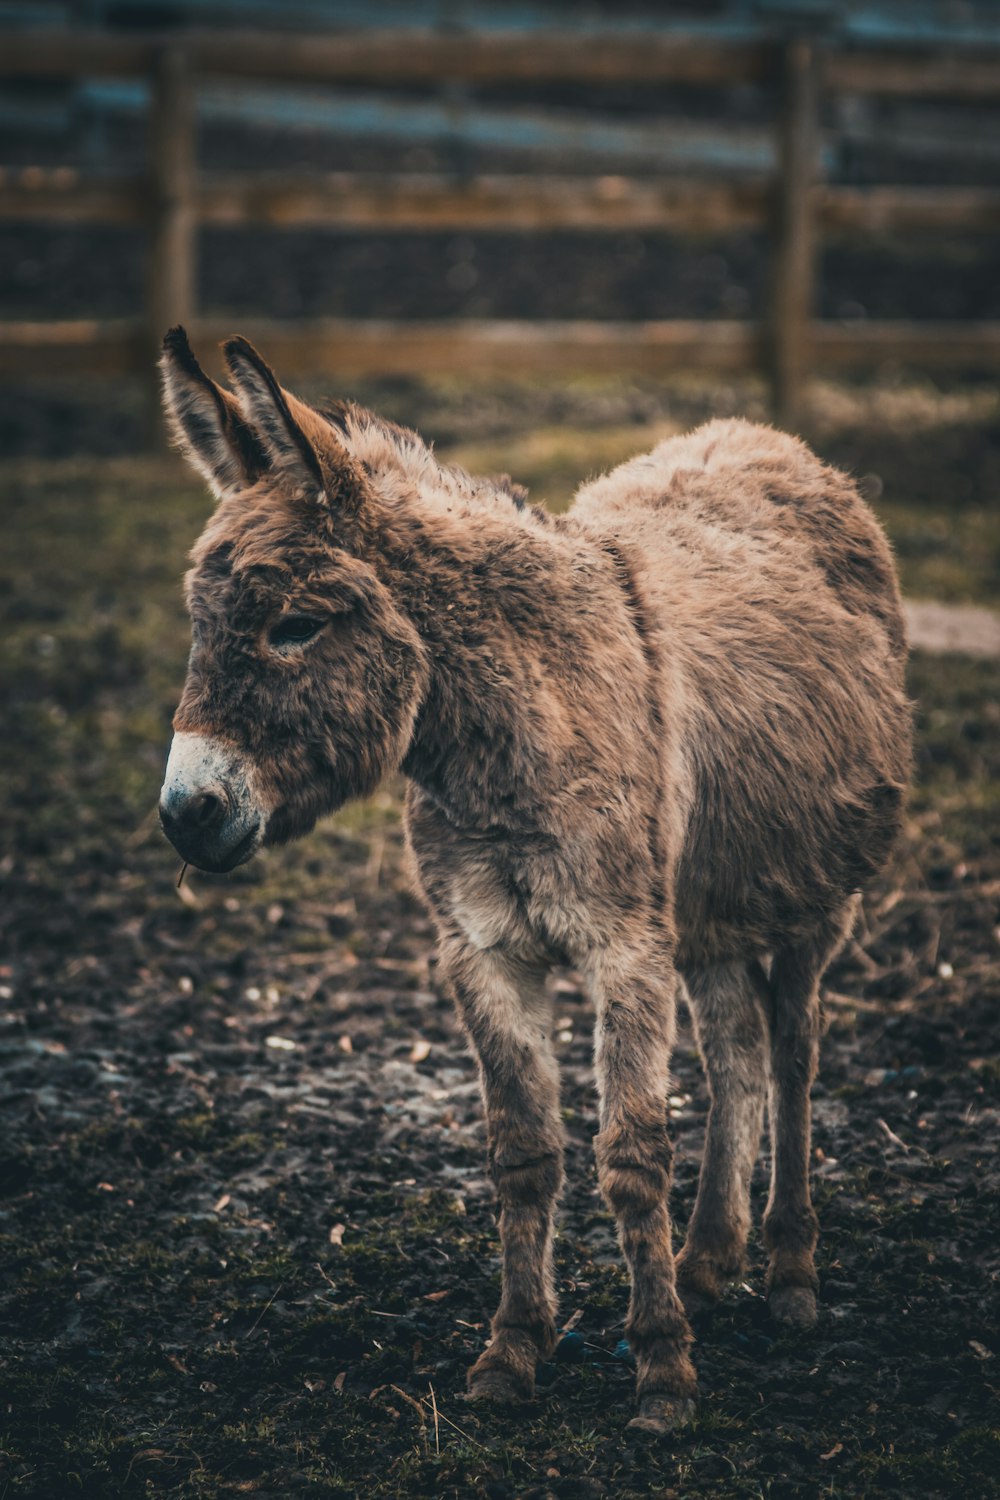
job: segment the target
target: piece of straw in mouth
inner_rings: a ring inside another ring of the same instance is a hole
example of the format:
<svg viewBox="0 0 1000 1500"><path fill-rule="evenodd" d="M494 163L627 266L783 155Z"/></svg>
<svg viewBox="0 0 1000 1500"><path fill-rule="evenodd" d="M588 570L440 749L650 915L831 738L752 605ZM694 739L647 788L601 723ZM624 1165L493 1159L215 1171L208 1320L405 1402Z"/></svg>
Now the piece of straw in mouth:
<svg viewBox="0 0 1000 1500"><path fill-rule="evenodd" d="M179 889L183 883L188 867L189 869L189 864L186 860L182 865L176 884L176 888Z"/></svg>

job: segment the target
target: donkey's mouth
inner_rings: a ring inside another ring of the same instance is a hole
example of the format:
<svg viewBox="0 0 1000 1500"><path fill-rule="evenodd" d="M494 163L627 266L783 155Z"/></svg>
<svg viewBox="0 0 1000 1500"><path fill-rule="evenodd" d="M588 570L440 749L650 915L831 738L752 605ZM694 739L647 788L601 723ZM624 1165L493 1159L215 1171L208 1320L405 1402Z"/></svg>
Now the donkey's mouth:
<svg viewBox="0 0 1000 1500"><path fill-rule="evenodd" d="M238 841L229 847L220 846L218 837L198 837L189 833L180 833L161 812L161 823L168 838L183 859L197 869L205 873L220 874L227 873L250 859L260 843L261 823L257 820Z"/></svg>
<svg viewBox="0 0 1000 1500"><path fill-rule="evenodd" d="M223 862L213 867L213 873L225 873L248 861L254 853L260 841L260 824L258 821L249 831L225 857Z"/></svg>

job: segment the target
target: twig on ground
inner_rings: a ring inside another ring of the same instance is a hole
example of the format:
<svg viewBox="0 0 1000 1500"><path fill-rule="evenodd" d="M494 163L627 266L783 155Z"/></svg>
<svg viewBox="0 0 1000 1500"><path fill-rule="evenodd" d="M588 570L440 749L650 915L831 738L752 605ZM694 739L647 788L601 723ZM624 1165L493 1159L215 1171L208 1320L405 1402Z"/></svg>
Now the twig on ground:
<svg viewBox="0 0 1000 1500"><path fill-rule="evenodd" d="M878 1118L876 1121L877 1128L880 1129L890 1142L900 1148L905 1152L909 1153L911 1147L901 1139L888 1125L884 1119Z"/></svg>
<svg viewBox="0 0 1000 1500"><path fill-rule="evenodd" d="M453 1429L465 1441L487 1452L486 1446L472 1437L441 1411L436 1402L433 1391L433 1387L430 1387L433 1403L432 1407L422 1398L413 1398L393 1384L390 1388L405 1398L411 1405L417 1403L433 1412L437 1434L437 1423L443 1422Z"/></svg>
<svg viewBox="0 0 1000 1500"><path fill-rule="evenodd" d="M244 1337L249 1339L254 1333L269 1309L283 1288L284 1283L281 1283L268 1300L255 1322Z"/></svg>
<svg viewBox="0 0 1000 1500"><path fill-rule="evenodd" d="M429 1392L432 1404L435 1436L435 1451L437 1456L440 1456L440 1443L439 1416L433 1384L429 1383Z"/></svg>
<svg viewBox="0 0 1000 1500"><path fill-rule="evenodd" d="M910 1145L903 1141L888 1125L883 1119L879 1118L876 1121L877 1128L887 1137L888 1141L908 1154L913 1150L928 1159L930 1154L926 1149L916 1144Z"/></svg>
<svg viewBox="0 0 1000 1500"><path fill-rule="evenodd" d="M399 1386L391 1384L389 1388L404 1399L416 1412L421 1424L421 1439L424 1449L425 1457L429 1455L429 1447L427 1437L427 1425L424 1413L422 1400L413 1397Z"/></svg>
<svg viewBox="0 0 1000 1500"><path fill-rule="evenodd" d="M885 1013L887 1008L884 1001L873 1001L823 988L822 999L824 1004L832 1007L872 1012Z"/></svg>

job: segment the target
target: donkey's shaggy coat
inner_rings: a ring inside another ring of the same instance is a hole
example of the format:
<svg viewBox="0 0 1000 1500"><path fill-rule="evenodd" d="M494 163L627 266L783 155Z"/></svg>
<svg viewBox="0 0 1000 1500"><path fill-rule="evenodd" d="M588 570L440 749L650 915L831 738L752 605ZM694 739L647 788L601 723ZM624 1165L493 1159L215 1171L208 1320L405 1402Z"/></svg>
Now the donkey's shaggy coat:
<svg viewBox="0 0 1000 1500"><path fill-rule="evenodd" d="M469 1374L472 1397L524 1398L556 1337L551 1218L562 1175L562 1128L544 977L552 963L570 963L584 976L596 1008L600 1131L595 1142L600 1186L616 1217L633 1284L626 1331L638 1364L639 1425L660 1432L688 1415L696 1386L684 1305L715 1298L742 1267L749 1221L748 1194L768 1090L774 1168L764 1223L772 1314L804 1327L816 1319L815 1220L809 1192L810 1087L817 1061L818 979L849 928L855 892L885 861L899 822L911 731L903 683L905 644L893 564L883 534L851 483L787 435L739 421L713 422L584 486L567 516L550 519L505 480L483 481L439 464L419 438L347 403L320 414L289 395L245 340L226 345L236 397L210 382L175 329L163 355L167 407L179 443L221 496L187 577L194 643L161 804L164 826L183 856L208 869L232 869L261 843L287 840L400 767L408 779L406 825L420 884L439 928L441 969L480 1063L502 1240L503 1290L490 1344ZM697 1204L675 1269L667 1202L671 1170L666 1101L677 992L685 989L713 1097Z"/></svg>

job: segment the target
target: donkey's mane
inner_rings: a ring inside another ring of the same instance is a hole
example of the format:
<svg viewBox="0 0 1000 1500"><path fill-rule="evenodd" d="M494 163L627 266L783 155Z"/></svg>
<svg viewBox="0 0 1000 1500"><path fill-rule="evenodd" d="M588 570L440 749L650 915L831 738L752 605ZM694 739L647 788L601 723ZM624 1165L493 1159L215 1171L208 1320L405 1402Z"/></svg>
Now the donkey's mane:
<svg viewBox="0 0 1000 1500"><path fill-rule="evenodd" d="M443 489L450 497L487 505L505 504L544 523L548 520L548 513L542 506L531 503L527 487L513 481L508 472L486 477L471 475L460 466L441 463L436 457L431 446L414 430L388 420L349 400L335 400L317 408L318 413L334 430L338 438L363 465L371 477L395 474L409 480L425 490L431 484L439 493Z"/></svg>

